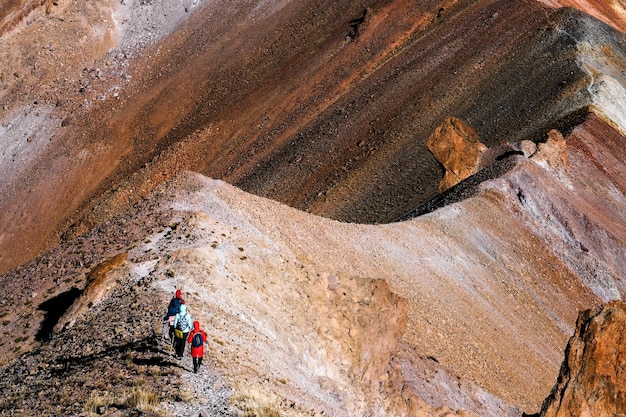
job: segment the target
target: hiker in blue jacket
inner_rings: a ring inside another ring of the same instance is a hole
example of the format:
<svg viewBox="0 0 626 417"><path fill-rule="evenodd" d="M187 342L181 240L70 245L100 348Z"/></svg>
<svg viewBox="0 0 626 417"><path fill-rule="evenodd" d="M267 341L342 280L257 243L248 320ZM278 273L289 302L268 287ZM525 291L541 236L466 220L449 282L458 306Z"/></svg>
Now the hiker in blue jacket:
<svg viewBox="0 0 626 417"><path fill-rule="evenodd" d="M166 326L169 327L169 338L172 344L174 341L174 322L175 316L179 313L181 305L185 303L184 299L182 297L182 293L180 289L177 289L174 297L170 300L167 311L166 315L164 318L164 335L165 333Z"/></svg>
<svg viewBox="0 0 626 417"><path fill-rule="evenodd" d="M174 323L175 342L174 342L176 354L178 359L182 359L184 352L187 338L189 333L192 329L193 323L191 317L185 304L181 304L179 313L175 316Z"/></svg>

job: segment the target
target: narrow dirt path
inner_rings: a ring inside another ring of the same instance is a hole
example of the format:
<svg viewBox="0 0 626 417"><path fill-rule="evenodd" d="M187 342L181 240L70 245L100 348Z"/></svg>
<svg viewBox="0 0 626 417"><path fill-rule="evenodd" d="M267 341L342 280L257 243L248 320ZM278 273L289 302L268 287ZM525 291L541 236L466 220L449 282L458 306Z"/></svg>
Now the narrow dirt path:
<svg viewBox="0 0 626 417"><path fill-rule="evenodd" d="M168 340L160 340L160 344L164 351L169 353L168 359L179 363L182 372L180 379L185 386L184 395L175 402L169 402L162 405L173 416L234 417L238 415L231 404L230 399L232 392L230 388L222 379L220 375L216 372L211 363L211 358L205 355L202 366L198 373L193 373L193 364L188 345L183 359L177 360Z"/></svg>

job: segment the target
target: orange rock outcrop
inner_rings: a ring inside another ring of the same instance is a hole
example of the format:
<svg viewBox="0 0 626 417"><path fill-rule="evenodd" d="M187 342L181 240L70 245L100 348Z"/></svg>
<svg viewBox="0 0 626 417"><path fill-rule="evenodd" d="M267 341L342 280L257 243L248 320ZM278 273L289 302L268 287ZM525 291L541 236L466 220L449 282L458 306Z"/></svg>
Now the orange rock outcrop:
<svg viewBox="0 0 626 417"><path fill-rule="evenodd" d="M626 303L619 301L613 301L596 311L588 310L580 313L575 333L569 342L565 352L566 356L561 368L557 383L544 403L538 417L621 416L626 414Z"/></svg>
<svg viewBox="0 0 626 417"><path fill-rule="evenodd" d="M476 130L459 119L454 117L447 117L441 125L436 128L429 138L427 142L428 149L432 152L436 159L442 164L446 171L444 177L439 184L439 191L445 191L478 171L482 154L487 151L487 147L482 143Z"/></svg>

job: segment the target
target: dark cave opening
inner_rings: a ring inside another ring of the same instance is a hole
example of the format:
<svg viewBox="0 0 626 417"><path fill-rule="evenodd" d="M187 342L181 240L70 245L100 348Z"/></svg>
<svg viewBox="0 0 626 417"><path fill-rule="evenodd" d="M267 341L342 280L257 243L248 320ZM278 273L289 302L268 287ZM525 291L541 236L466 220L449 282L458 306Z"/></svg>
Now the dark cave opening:
<svg viewBox="0 0 626 417"><path fill-rule="evenodd" d="M38 308L46 313L40 328L35 337L37 341L45 341L50 339L55 326L63 315L74 302L82 293L82 291L75 287L67 291L62 293L40 304Z"/></svg>

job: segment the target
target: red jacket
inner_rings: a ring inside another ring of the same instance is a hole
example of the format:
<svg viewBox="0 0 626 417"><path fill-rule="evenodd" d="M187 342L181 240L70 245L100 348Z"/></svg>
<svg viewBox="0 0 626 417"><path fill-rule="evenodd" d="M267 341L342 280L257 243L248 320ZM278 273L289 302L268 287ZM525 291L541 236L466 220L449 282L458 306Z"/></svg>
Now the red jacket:
<svg viewBox="0 0 626 417"><path fill-rule="evenodd" d="M198 358L203 357L204 351L204 344L207 340L207 336L205 332L200 329L200 324L197 320L193 322L194 329L190 332L187 341L190 343L192 343L193 338L196 333L199 333L202 337L203 342L201 346L197 347L191 347L191 357Z"/></svg>

